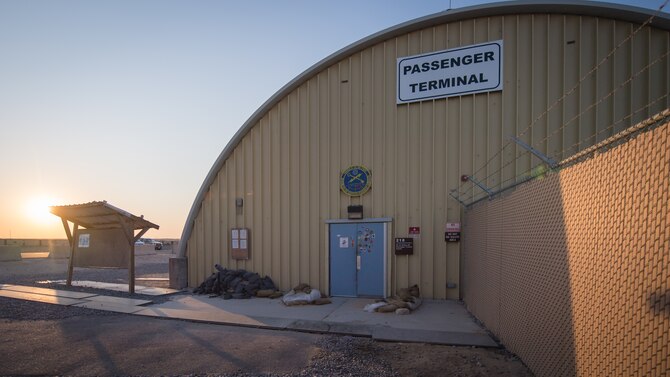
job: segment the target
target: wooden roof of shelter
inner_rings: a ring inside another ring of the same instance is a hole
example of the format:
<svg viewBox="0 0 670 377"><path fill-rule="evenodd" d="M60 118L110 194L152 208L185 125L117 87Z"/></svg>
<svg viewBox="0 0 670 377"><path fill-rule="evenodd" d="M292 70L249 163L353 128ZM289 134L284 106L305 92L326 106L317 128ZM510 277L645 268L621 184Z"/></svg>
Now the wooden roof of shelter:
<svg viewBox="0 0 670 377"><path fill-rule="evenodd" d="M125 225L134 230L139 229L159 229L159 225L153 223L146 220L141 216L139 217L114 206L104 201L95 201L90 203L50 207L50 212L55 215L60 217L65 220L78 224L83 227L89 229L109 229L122 228L121 220Z"/></svg>

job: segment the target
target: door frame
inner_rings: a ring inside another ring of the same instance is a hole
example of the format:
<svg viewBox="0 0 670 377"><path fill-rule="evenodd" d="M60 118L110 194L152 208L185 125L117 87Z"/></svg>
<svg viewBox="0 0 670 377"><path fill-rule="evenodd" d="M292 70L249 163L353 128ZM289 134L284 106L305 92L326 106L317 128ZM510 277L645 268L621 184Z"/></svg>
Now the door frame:
<svg viewBox="0 0 670 377"><path fill-rule="evenodd" d="M387 217L385 218L369 218L352 220L348 219L333 219L325 220L325 246L326 254L324 259L325 261L325 281L326 285L324 291L330 294L331 290L330 283L330 230L332 224L348 224L371 223L382 223L384 235L383 240L383 296L384 298L389 297L391 279L389 275L390 271L389 263L390 259L389 256L389 239L391 232L392 218Z"/></svg>

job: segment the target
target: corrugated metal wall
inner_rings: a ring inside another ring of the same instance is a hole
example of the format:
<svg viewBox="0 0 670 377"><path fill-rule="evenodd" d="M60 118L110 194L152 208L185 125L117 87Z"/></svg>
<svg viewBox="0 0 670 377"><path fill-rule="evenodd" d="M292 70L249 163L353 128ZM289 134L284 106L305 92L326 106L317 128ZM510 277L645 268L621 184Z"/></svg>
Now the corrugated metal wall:
<svg viewBox="0 0 670 377"><path fill-rule="evenodd" d="M508 136L520 134L570 89L638 26L629 23L589 17L538 14L502 16L464 20L409 33L366 48L321 71L282 99L248 132L225 163L204 199L188 243L189 285L196 286L212 272L215 263L270 275L284 290L302 281L327 292L327 219L346 218L347 205L363 204L366 217L392 217L391 237L406 237L410 225L422 228L412 256L393 256L390 249L391 290L419 283L423 296L431 298L459 298L459 288L446 289L447 282L459 283L459 244L445 244L443 235L445 222L460 222L461 208L447 193L458 186L461 174L472 174L487 163L486 184L494 188L532 167L530 157L508 164L522 151L509 148L498 154ZM668 106L667 96L632 117L625 117L668 93L670 77L667 58L625 84L629 78L669 49L668 32L645 28L623 45L572 93L538 120L522 138L558 160L592 144L587 138L597 142ZM396 58L500 39L504 41L504 91L401 105L395 105ZM352 164L361 164L372 170L372 191L360 198L350 198L339 191L339 173ZM251 231L251 260L238 262L229 258L229 235L231 227L248 227ZM244 198L243 209L235 208L235 198ZM568 127L560 127L579 115ZM624 84L613 96L606 95Z"/></svg>

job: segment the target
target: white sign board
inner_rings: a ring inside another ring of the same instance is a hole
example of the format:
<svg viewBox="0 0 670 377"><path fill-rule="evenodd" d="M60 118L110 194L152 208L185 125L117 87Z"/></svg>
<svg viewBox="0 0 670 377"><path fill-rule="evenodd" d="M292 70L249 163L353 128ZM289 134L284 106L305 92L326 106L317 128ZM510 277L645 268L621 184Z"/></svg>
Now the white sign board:
<svg viewBox="0 0 670 377"><path fill-rule="evenodd" d="M78 240L78 247L81 248L88 248L90 244L90 234L80 234Z"/></svg>
<svg viewBox="0 0 670 377"><path fill-rule="evenodd" d="M502 72L503 44L501 40L413 56L397 58L397 100L398 104L462 95L502 90L503 84Z"/></svg>
<svg viewBox="0 0 670 377"><path fill-rule="evenodd" d="M445 230L445 232L460 232L461 230L461 228L460 223L446 223Z"/></svg>

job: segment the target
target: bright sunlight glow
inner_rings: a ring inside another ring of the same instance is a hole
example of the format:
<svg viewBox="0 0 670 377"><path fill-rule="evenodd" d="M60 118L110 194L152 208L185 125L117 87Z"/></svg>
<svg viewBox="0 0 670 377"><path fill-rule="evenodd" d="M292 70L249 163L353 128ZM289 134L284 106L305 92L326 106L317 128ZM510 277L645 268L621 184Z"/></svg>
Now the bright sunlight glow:
<svg viewBox="0 0 670 377"><path fill-rule="evenodd" d="M44 197L38 197L30 199L26 204L25 207L25 213L27 217L35 223L44 224L50 223L59 220L59 218L49 212L49 206L56 205L56 202L52 199Z"/></svg>

